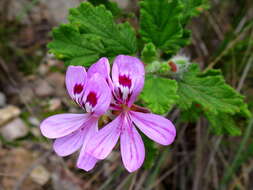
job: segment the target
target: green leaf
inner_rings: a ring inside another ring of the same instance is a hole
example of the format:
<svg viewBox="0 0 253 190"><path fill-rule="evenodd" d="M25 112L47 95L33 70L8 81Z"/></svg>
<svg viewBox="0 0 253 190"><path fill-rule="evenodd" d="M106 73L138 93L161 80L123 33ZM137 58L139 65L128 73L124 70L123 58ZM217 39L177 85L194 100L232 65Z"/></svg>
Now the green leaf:
<svg viewBox="0 0 253 190"><path fill-rule="evenodd" d="M152 75L147 75L146 77L145 84L144 88L140 96L140 97L144 102L147 106L149 108L155 113L159 114L163 114L167 113L176 102L178 98L177 91L177 85L176 81Z"/></svg>
<svg viewBox="0 0 253 190"><path fill-rule="evenodd" d="M233 115L225 114L220 112L220 113L217 114L207 113L206 116L209 121L211 129L212 132L218 135L227 134L234 136L236 136L241 135L241 131L239 127L237 126L235 120L234 122L234 117Z"/></svg>
<svg viewBox="0 0 253 190"><path fill-rule="evenodd" d="M145 169L149 169L153 166L155 159L157 155L157 147L156 149L154 141L150 140L145 134L144 136L141 132L142 139L144 143L145 149L145 156L144 167Z"/></svg>
<svg viewBox="0 0 253 190"><path fill-rule="evenodd" d="M144 63L150 63L156 60L157 60L158 55L157 54L156 48L153 43L149 43L145 44L145 45L141 53L141 58L143 62L144 60Z"/></svg>
<svg viewBox="0 0 253 190"><path fill-rule="evenodd" d="M184 38L187 36L182 27L180 20L182 17L183 7L179 0L174 0L170 1L166 0L142 0L140 3L141 8L140 13L140 24L141 28L140 32L142 36L142 40L145 42L151 42L157 47L164 51L164 52L172 54L178 51L178 49L188 43L188 39Z"/></svg>
<svg viewBox="0 0 253 190"><path fill-rule="evenodd" d="M48 44L48 48L50 49L50 52L55 54L57 58L61 59L65 61L67 65L79 65L88 66L92 63L94 62L105 53L105 50L103 45L101 41L98 37L85 34L80 34L78 29L75 27L69 24L63 24L65 25L61 25L53 30L53 38L54 40Z"/></svg>
<svg viewBox="0 0 253 190"><path fill-rule="evenodd" d="M203 114L203 110L199 107L199 104L196 104L192 105L190 109L185 110L181 110L180 115L180 119L179 117L180 122L187 122L196 123L201 115Z"/></svg>
<svg viewBox="0 0 253 190"><path fill-rule="evenodd" d="M129 24L130 23L117 24L114 22L113 17L110 11L106 10L106 8L102 5L95 7L91 4L86 2L85 3L81 3L79 7L70 9L69 19L72 24L79 27L81 33L93 35L99 37L103 44L106 50L106 56L114 56L120 54L135 54L137 50L136 38L134 30Z"/></svg>
<svg viewBox="0 0 253 190"><path fill-rule="evenodd" d="M88 0L89 2L95 6L102 5L104 5L106 8L107 9L112 13L114 17L118 17L121 13L121 9L119 8L117 3L116 2L112 2L108 0Z"/></svg>
<svg viewBox="0 0 253 190"><path fill-rule="evenodd" d="M216 70L210 70L209 72L202 74L200 73L198 65L194 64L191 64L188 71L184 73L182 78L178 80L178 93L180 97L178 102L179 106L183 109L189 109L192 105L194 103L200 104L204 111L213 113L214 114L223 113L234 114L240 112L242 107L244 103L243 97L234 89L225 83L225 81L220 71Z"/></svg>
<svg viewBox="0 0 253 190"><path fill-rule="evenodd" d="M183 16L182 21L184 24L188 24L187 23L191 17L197 16L203 12L205 10L209 8L209 1L207 0L181 0L184 6L184 12Z"/></svg>

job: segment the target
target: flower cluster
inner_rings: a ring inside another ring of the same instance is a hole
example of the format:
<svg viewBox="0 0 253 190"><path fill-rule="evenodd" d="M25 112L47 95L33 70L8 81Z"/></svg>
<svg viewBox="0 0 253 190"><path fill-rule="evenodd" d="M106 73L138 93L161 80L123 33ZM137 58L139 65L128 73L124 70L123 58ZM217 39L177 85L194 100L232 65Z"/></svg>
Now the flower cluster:
<svg viewBox="0 0 253 190"><path fill-rule="evenodd" d="M145 155L145 150L143 142L137 128L149 138L162 145L168 145L172 143L176 135L176 131L174 125L167 119L161 116L151 113L146 109L136 105L134 103L142 89L144 84L145 71L143 63L138 59L131 56L120 55L115 58L112 68L111 77L110 76L110 66L107 58L102 58L90 67L87 73L84 67L78 66L69 66L66 75L66 85L68 92L71 97L86 113L82 114L60 114L52 116L46 119L41 123L40 128L43 135L49 138L55 139L53 147L56 153L60 156L68 156L81 148L77 163L77 167L88 171L92 169L98 160L105 159L110 153L120 138L120 149L124 166L130 172L137 170L143 163ZM115 118L108 124L98 131L98 119L109 110L111 110Z"/></svg>

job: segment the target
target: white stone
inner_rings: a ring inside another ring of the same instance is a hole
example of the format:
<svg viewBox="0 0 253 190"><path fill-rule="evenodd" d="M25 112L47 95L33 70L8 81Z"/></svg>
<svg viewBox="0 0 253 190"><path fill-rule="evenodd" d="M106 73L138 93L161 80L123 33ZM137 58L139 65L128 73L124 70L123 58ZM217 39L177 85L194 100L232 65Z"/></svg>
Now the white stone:
<svg viewBox="0 0 253 190"><path fill-rule="evenodd" d="M57 98L54 98L50 100L49 103L49 109L50 111L54 111L61 108L61 100Z"/></svg>
<svg viewBox="0 0 253 190"><path fill-rule="evenodd" d="M12 141L18 138L26 136L28 133L28 129L26 125L20 118L16 118L2 127L0 128L0 132L4 139L8 141Z"/></svg>
<svg viewBox="0 0 253 190"><path fill-rule="evenodd" d="M35 91L36 95L38 95L40 97L45 97L49 96L53 94L54 90L45 80L40 80L36 82L35 87Z"/></svg>
<svg viewBox="0 0 253 190"><path fill-rule="evenodd" d="M38 137L41 137L41 133L39 129L34 127L31 128L31 132L34 136Z"/></svg>
<svg viewBox="0 0 253 190"><path fill-rule="evenodd" d="M19 116L19 115L21 112L19 108L15 106L11 105L8 106L4 108L0 109L0 126L6 123L10 120L18 116Z"/></svg>
<svg viewBox="0 0 253 190"><path fill-rule="evenodd" d="M30 175L31 179L35 182L38 183L38 184L43 186L44 185L48 182L50 178L50 174L46 168L41 165L38 166L34 169L32 171Z"/></svg>
<svg viewBox="0 0 253 190"><path fill-rule="evenodd" d="M34 126L39 126L40 122L36 117L29 117L28 119L29 123L33 125Z"/></svg>

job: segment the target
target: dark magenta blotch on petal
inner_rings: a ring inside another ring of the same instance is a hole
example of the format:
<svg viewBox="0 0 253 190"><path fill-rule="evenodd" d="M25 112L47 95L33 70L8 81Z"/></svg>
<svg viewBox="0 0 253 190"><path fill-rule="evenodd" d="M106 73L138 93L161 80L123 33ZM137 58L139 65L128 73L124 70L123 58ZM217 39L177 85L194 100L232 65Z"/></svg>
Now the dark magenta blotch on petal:
<svg viewBox="0 0 253 190"><path fill-rule="evenodd" d="M97 100L96 93L91 91L88 95L87 98L86 102L89 102L92 106L93 107L97 104Z"/></svg>
<svg viewBox="0 0 253 190"><path fill-rule="evenodd" d="M80 94L83 90L83 85L81 84L76 84L74 87L74 94Z"/></svg>
<svg viewBox="0 0 253 190"><path fill-rule="evenodd" d="M129 88L131 87L132 83L131 79L127 76L125 75L121 76L119 76L119 84L123 86L125 86Z"/></svg>

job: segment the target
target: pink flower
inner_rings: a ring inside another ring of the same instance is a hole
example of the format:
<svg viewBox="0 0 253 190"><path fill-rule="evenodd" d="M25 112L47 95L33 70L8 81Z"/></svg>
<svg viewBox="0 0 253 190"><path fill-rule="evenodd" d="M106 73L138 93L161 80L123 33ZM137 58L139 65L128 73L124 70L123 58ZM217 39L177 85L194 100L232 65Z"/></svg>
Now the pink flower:
<svg viewBox="0 0 253 190"><path fill-rule="evenodd" d="M93 139L96 134L98 130L98 121L99 117L107 111L109 107L111 100L111 92L104 78L98 73L94 73L91 68L88 72L88 78L85 68L80 66L69 66L67 70L65 83L69 94L72 99L88 113L81 114L60 114L52 116L46 119L41 123L40 128L43 135L49 138L55 139L53 147L56 153L60 156L66 156L71 154L81 148L80 154L76 166L87 171L91 170L95 165L98 160L94 157L86 153L87 143ZM103 66L103 62L108 60L102 59L97 62L102 64Z"/></svg>
<svg viewBox="0 0 253 190"><path fill-rule="evenodd" d="M161 116L154 114L135 111L136 106L133 104L144 86L144 78L145 72L143 63L138 59L134 57L122 55L118 55L115 59L112 70L112 81L109 76L110 70L109 64L105 57L103 59L103 64L99 63L93 65L90 69L93 73L98 73L105 78L111 89L113 94L113 101L110 107L120 113L113 121L101 129L89 143L86 150L88 153L98 159L103 159L107 157L116 144L120 137L120 148L123 162L126 169L130 172L132 172L140 168L144 161L145 153L144 145L141 137L136 128L137 127L149 138L162 145L168 145L172 143L176 135L176 131L174 125L167 119ZM146 110L144 108L137 110Z"/></svg>

